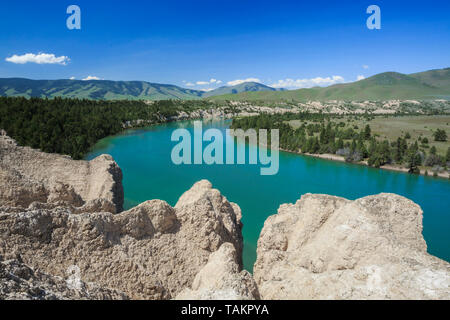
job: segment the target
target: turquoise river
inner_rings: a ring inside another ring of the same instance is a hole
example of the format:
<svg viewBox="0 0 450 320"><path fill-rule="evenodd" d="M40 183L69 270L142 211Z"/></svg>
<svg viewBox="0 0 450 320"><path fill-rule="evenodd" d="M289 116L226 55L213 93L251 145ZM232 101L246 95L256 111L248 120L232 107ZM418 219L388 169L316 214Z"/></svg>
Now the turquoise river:
<svg viewBox="0 0 450 320"><path fill-rule="evenodd" d="M208 179L228 200L236 203L241 207L243 216L244 256L244 267L251 271L256 258L256 247L258 238L264 222L268 216L276 213L279 206L284 203L293 203L306 193L323 193L353 199L383 192L400 194L419 204L424 211L423 234L428 245L428 252L450 262L450 181L446 179L419 176L320 159L280 151L278 174L271 176L260 176L260 165L174 165L171 160L171 150L178 142L171 142L171 133L177 128L186 128L193 134L193 122L186 121L158 125L136 130L127 130L121 134L100 140L86 158L92 159L101 154L106 153L112 155L123 171L123 181L125 196L124 208L128 209L144 201L151 199L162 199L174 206L181 195L200 179ZM203 121L203 128L218 128L225 134L225 129L231 124L229 120ZM245 146L246 150L255 146ZM203 147L209 143L204 142Z"/></svg>

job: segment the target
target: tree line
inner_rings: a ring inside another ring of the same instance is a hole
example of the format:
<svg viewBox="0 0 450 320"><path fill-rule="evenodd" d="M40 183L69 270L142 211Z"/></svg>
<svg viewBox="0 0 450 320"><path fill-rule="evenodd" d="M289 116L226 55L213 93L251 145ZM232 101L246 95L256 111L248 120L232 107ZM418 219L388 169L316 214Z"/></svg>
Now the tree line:
<svg viewBox="0 0 450 320"><path fill-rule="evenodd" d="M233 119L231 128L236 129L240 128L244 130L251 129L279 129L280 137L280 146L283 150L313 154L336 154L344 157L347 162L357 162L366 160L369 166L378 167L388 164L405 165L410 173L419 173L421 165L432 167L434 170L441 171L450 166L450 146L444 155L438 155L436 149L433 145L428 152L424 151L429 147L427 138L420 138L413 142L408 142L412 137L407 133L393 141L379 139L373 134L369 123L362 129L350 127L346 127L346 123L334 121L339 117L328 114L316 113L287 113L271 115L265 114L254 116ZM447 141L446 130L438 129L434 134L435 141ZM290 120L302 120L301 126L296 129L286 122ZM364 115L368 121L374 116Z"/></svg>

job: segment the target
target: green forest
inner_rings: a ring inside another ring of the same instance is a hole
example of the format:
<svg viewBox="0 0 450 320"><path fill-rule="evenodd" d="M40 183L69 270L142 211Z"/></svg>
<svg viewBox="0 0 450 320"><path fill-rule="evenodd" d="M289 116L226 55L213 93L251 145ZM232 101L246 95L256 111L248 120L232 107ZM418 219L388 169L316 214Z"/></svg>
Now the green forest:
<svg viewBox="0 0 450 320"><path fill-rule="evenodd" d="M204 101L182 101L166 100L147 103L142 101L99 101L83 99L68 99L60 98L48 99L34 98L0 97L0 129L4 129L10 137L14 138L20 145L33 147L46 152L70 155L74 159L81 159L98 140L107 136L116 134L128 127L162 122L181 111L190 111L209 108L212 104Z"/></svg>
<svg viewBox="0 0 450 320"><path fill-rule="evenodd" d="M429 139L419 137L416 141L411 141L411 137L408 132L392 141L379 139L377 134L373 133L370 125L360 128L346 127L345 123L341 121L339 115L316 113L287 113L271 115L265 114L254 116L233 119L231 129L279 129L280 148L289 151L313 154L334 154L344 157L346 162L359 162L365 160L369 166L378 167L388 164L407 166L409 173L420 173L420 166L427 167L435 174L450 168L450 146L444 154L438 154L435 146L429 147ZM435 141L447 141L447 133L443 130L436 130L434 137ZM292 120L299 120L303 122L299 128L295 129L287 122ZM374 116L367 115L360 116L369 119Z"/></svg>

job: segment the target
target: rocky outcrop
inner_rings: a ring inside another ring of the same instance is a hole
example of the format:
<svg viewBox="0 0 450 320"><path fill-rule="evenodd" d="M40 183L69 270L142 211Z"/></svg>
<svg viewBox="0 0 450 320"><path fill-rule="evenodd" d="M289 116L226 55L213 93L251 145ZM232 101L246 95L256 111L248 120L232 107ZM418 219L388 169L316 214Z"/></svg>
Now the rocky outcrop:
<svg viewBox="0 0 450 320"><path fill-rule="evenodd" d="M114 212L121 212L123 203L122 172L110 155L102 155L90 161L76 161L67 156L45 153L26 147L18 146L14 140L4 135L0 135L0 205L27 208L32 202L69 204L78 207L89 201L100 199L104 199L114 204Z"/></svg>
<svg viewBox="0 0 450 320"><path fill-rule="evenodd" d="M66 300L70 299L83 300L91 299L100 300L119 300L128 299L125 294L116 290L99 287L94 283L86 283L76 278L76 275L68 275L67 279L46 274L31 268L18 260L10 260L6 261L0 261L0 300Z"/></svg>
<svg viewBox="0 0 450 320"><path fill-rule="evenodd" d="M229 242L233 244L236 251L236 257L240 266L242 266L242 254L243 240L241 230L242 226L241 219L242 215L238 204L228 202L226 198L221 195L219 190L213 189L211 183L206 180L202 180L197 183L180 197L175 207L177 214L181 221L187 222L192 225L191 232L185 233L189 240L201 244L202 248L212 252L217 250L223 242ZM207 214L198 215L198 212L203 212Z"/></svg>
<svg viewBox="0 0 450 320"><path fill-rule="evenodd" d="M0 208L0 254L6 259L12 259L18 255L22 258L24 263L54 276L64 277L72 267L78 270L82 282L94 282L101 287L111 288L123 292L129 297L135 299L168 299L176 297L183 289L192 287L194 279L210 260L217 263L217 259L210 258L210 254L222 247L226 249L227 263L222 274L229 270L233 276L223 278L231 285L231 289L239 288L236 292L244 297L254 297L254 287L249 294L241 287L252 281L248 273L240 273L242 242L240 212L237 205L229 203L208 181L200 181L182 196L174 208L160 200L147 201L130 210L115 214L108 212L78 213L79 208L33 203L26 209L7 207ZM221 288L227 291L227 285L223 284Z"/></svg>
<svg viewBox="0 0 450 320"><path fill-rule="evenodd" d="M450 264L426 253L427 247L422 235L422 211L418 205L403 197L392 194L382 194L363 198L353 201L331 196L306 194L295 204L282 205L276 214L267 219L258 242L257 259L254 269L254 276L263 299L450 299Z"/></svg>
<svg viewBox="0 0 450 320"><path fill-rule="evenodd" d="M123 193L120 169L110 156L103 155L91 161L75 161L66 156L46 154L26 147L20 147L10 138L0 134L0 299L260 299L450 299L450 264L426 253L427 246L422 236L422 212L419 206L407 199L393 194L381 194L352 201L327 195L305 195L295 204L282 204L277 214L268 218L261 233L253 277L242 269L242 236L241 211L238 205L230 202L206 180L199 181L183 194L174 208L162 200L147 201L122 213Z"/></svg>
<svg viewBox="0 0 450 320"><path fill-rule="evenodd" d="M218 250L210 255L208 262L199 272L195 277L191 288L187 288L180 292L176 298L180 300L250 300L259 299L259 293L255 282L250 273L246 270L242 271L236 262L237 258L236 251L232 244L228 243L224 243Z"/></svg>

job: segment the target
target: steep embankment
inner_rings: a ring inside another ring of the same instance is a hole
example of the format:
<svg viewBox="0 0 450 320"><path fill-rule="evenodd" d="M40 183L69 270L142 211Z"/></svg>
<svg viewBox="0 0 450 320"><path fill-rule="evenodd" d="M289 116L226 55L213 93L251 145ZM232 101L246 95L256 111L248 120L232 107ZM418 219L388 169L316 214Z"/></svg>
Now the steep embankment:
<svg viewBox="0 0 450 320"><path fill-rule="evenodd" d="M35 201L55 203L63 201L79 206L88 203L103 201L114 205L116 212L122 211L123 199L122 172L110 155L103 155L91 161L75 161L66 156L44 153L31 148L18 146L14 140L4 135L0 135L0 200L2 204L12 206L22 205L26 207Z"/></svg>
<svg viewBox="0 0 450 320"><path fill-rule="evenodd" d="M268 299L450 299L450 264L428 254L426 244L422 234L422 211L418 205L403 197L393 194L383 194L365 197L354 201L331 196L306 194L294 204L282 205L277 214L267 218L259 239L254 273L262 298Z"/></svg>
<svg viewBox="0 0 450 320"><path fill-rule="evenodd" d="M242 240L238 207L230 203L206 181L200 181L188 193L190 199L181 198L174 209L162 200L147 201L132 209L115 215L108 212L74 214L68 207L62 206L54 208L45 205L35 206L25 209L3 208L0 217L0 254L7 260L18 256L28 265L53 275L66 277L70 268L78 268L81 279L85 282L93 282L102 287L115 289L125 293L129 297L135 299L172 299L184 288L190 287L197 273L207 264L209 255L228 243L228 253L236 267L232 271L239 274L241 262ZM247 292L240 294L236 291L235 295L251 298L257 297L257 293ZM253 282L249 274L245 271L242 277Z"/></svg>

